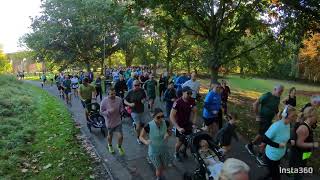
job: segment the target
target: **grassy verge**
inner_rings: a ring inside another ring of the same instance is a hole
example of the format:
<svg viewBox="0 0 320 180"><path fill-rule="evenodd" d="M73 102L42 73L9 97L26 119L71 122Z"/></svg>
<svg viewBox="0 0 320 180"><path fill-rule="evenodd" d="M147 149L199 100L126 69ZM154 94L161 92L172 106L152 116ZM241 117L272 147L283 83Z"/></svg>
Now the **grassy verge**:
<svg viewBox="0 0 320 180"><path fill-rule="evenodd" d="M0 157L0 177L7 179L56 179L85 179L92 175L95 165L77 140L75 136L80 130L75 128L70 114L63 105L55 98L50 96L47 92L17 80L13 77L5 76L0 76Z"/></svg>

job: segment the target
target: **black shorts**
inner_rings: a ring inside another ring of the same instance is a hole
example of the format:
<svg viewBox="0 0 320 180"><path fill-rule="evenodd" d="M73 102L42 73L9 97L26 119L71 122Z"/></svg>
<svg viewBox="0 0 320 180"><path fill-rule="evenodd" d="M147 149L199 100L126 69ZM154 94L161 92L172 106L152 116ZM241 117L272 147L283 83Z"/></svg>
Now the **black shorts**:
<svg viewBox="0 0 320 180"><path fill-rule="evenodd" d="M209 126L213 124L213 123L217 123L218 125L218 117L208 118L204 118L203 116L205 126Z"/></svg>
<svg viewBox="0 0 320 180"><path fill-rule="evenodd" d="M64 88L60 85L58 85L58 90L61 91L59 90L64 90Z"/></svg>
<svg viewBox="0 0 320 180"><path fill-rule="evenodd" d="M259 135L263 136L269 128L271 126L272 122L270 121L261 120L260 122L259 120L259 127L258 131Z"/></svg>
<svg viewBox="0 0 320 180"><path fill-rule="evenodd" d="M192 130L185 131L185 132L181 134L176 128L175 134L177 138L178 138L180 142L185 142L186 140L185 141L186 136L192 134Z"/></svg>

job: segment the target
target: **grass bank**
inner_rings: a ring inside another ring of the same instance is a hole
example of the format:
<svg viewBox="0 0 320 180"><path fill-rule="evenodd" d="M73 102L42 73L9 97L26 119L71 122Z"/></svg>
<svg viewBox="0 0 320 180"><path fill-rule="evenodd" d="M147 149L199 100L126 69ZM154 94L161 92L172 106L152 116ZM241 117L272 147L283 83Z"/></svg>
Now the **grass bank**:
<svg viewBox="0 0 320 180"><path fill-rule="evenodd" d="M82 147L76 137L80 130L75 128L70 114L61 102L44 91L38 88L17 80L15 77L5 76L0 76L0 171L0 177L6 179L88 179L92 175L96 165Z"/></svg>

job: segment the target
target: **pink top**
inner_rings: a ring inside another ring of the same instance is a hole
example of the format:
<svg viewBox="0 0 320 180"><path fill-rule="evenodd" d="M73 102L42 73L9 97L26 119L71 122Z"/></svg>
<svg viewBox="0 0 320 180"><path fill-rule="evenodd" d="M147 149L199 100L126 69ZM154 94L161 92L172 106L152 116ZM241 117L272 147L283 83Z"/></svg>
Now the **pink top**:
<svg viewBox="0 0 320 180"><path fill-rule="evenodd" d="M100 113L104 116L106 123L106 127L109 128L113 128L121 124L121 114L120 114L123 108L123 103L121 98L117 96L116 95L115 99L111 99L109 95L102 100L100 108Z"/></svg>

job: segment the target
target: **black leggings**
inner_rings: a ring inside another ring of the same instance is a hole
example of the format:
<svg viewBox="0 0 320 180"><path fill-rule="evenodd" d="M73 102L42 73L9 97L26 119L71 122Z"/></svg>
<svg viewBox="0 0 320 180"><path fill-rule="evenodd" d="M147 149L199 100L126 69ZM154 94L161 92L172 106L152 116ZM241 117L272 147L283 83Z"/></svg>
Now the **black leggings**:
<svg viewBox="0 0 320 180"><path fill-rule="evenodd" d="M96 94L97 92L96 97L100 96L100 100L102 100L102 88L100 87L96 87Z"/></svg>
<svg viewBox="0 0 320 180"><path fill-rule="evenodd" d="M274 161L270 159L266 156L265 155L268 170L268 174L262 179L265 180L266 180L270 178L273 180L280 180L281 176L280 178L280 173L279 168L280 160L276 161Z"/></svg>

